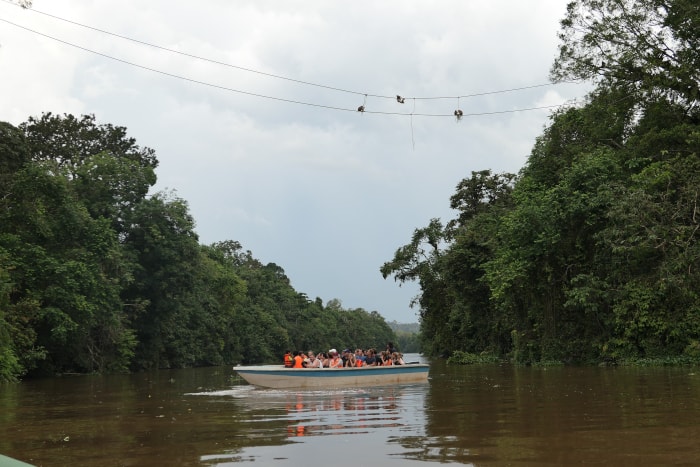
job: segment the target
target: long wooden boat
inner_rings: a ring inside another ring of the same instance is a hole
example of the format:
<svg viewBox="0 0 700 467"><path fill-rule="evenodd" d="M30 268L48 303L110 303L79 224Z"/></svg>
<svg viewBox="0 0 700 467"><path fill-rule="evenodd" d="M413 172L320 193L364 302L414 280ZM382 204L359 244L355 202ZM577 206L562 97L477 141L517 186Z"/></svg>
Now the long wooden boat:
<svg viewBox="0 0 700 467"><path fill-rule="evenodd" d="M348 368L328 369L306 368L292 369L277 365L247 366L237 366L233 368L244 380L253 385L270 388L336 388L354 386L387 385L424 382L428 379L429 364L410 363L405 365L383 366L373 366Z"/></svg>

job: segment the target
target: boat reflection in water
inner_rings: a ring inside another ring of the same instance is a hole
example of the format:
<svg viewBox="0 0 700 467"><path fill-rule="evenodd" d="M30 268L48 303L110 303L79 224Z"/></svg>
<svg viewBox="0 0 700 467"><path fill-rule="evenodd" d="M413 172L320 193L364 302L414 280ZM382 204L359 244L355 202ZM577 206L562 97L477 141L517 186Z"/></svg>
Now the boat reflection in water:
<svg viewBox="0 0 700 467"><path fill-rule="evenodd" d="M365 391L351 391L333 394L328 397L319 395L315 396L302 393L296 393L294 402L290 400L286 402L287 419L287 435L291 437L307 436L338 435L368 433L372 430L401 426L401 417L397 406L398 388L385 388L373 394Z"/></svg>
<svg viewBox="0 0 700 467"><path fill-rule="evenodd" d="M403 445L406 438L414 439L424 437L425 416L423 408L428 384L422 383L391 386L319 390L291 390L263 389L249 385L236 386L229 391L218 391L209 395L233 397L236 407L232 416L242 422L240 431L231 434L235 441L220 453L202 456L200 460L205 464L224 465L246 461L266 462L281 459L290 460L295 459L302 465L316 465L308 456L311 449L317 459L336 459L334 465L341 466L353 459L353 465L364 455L355 451L358 443L374 462L384 455L410 458ZM341 436L340 440L329 442L318 437Z"/></svg>

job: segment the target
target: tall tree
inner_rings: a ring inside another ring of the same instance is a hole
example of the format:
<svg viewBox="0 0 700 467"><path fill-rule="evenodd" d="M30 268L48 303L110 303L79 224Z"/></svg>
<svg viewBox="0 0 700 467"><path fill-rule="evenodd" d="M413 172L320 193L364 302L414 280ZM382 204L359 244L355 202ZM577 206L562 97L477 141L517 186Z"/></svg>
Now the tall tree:
<svg viewBox="0 0 700 467"><path fill-rule="evenodd" d="M557 80L576 79L596 79L627 86L638 91L641 95L654 99L662 96L673 101L681 101L687 108L696 105L700 96L700 5L696 0L578 0L568 3L566 16L561 23L559 55L554 62L552 69L552 77Z"/></svg>
<svg viewBox="0 0 700 467"><path fill-rule="evenodd" d="M0 200L6 198L9 194L8 190L14 176L22 167L30 161L30 153L27 146L24 134L21 130L6 122L0 122Z"/></svg>
<svg viewBox="0 0 700 467"><path fill-rule="evenodd" d="M15 337L16 331L12 327L6 316L10 306L10 294L12 287L9 274L7 270L7 254L5 250L0 247L0 383L10 381L14 381L26 371L21 364L18 354L18 346L15 342Z"/></svg>
<svg viewBox="0 0 700 467"><path fill-rule="evenodd" d="M134 138L127 136L127 128L108 124L98 124L94 115L84 115L79 118L69 114L61 116L46 113L37 118L33 117L20 126L26 136L26 145L34 162L51 161L69 178L77 195L93 217L103 217L109 219L122 238L131 212L137 204L145 198L149 190L156 182L155 170L158 163L153 149L139 147Z"/></svg>
<svg viewBox="0 0 700 467"><path fill-rule="evenodd" d="M31 323L32 333L36 333L36 342L27 342L26 356L40 357L42 353L28 351L35 347L46 352L47 359L43 362L26 360L23 364L29 369L40 363L46 371L86 371L103 370L111 367L122 368L130 353L130 337L120 316L119 283L109 272L116 270L120 257L116 236L105 219L92 219L82 204L73 195L68 178L62 175L60 169L50 162L30 164L16 174L7 201L8 208L1 213L0 246L10 253L11 278L13 283L10 312L15 315L14 321Z"/></svg>
<svg viewBox="0 0 700 467"><path fill-rule="evenodd" d="M411 242L397 250L392 261L386 263L379 269L385 278L392 274L398 282L417 281L421 288L421 293L416 302L420 307L422 347L425 352L436 355L446 355L455 349L482 350L486 347L500 347L502 330L490 329L490 325L481 326L490 317L489 293L482 283L483 265L491 256L492 240L496 231L498 214L509 206L512 184L515 178L513 174L493 174L488 170L472 173L471 178L465 179L458 184L456 193L451 197L450 206L458 212L457 218L449 221L445 228L439 219L433 219L427 227L415 230Z"/></svg>
<svg viewBox="0 0 700 467"><path fill-rule="evenodd" d="M182 199L159 193L140 203L136 208L124 242L125 249L136 265L134 279L123 295L125 302L135 304L128 308L129 318L137 332L138 342L136 367L170 367L193 366L197 361L196 340L192 338L192 328L190 324L198 310L195 281L202 259L197 236L194 230L194 221L188 211L187 203Z"/></svg>

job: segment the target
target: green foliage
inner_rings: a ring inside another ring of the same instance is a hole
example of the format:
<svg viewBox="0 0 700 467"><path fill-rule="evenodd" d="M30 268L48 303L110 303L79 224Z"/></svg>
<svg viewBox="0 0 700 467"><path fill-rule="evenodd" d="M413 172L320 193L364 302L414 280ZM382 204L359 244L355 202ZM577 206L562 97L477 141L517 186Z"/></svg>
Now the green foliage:
<svg viewBox="0 0 700 467"><path fill-rule="evenodd" d="M422 353L421 347L420 323L399 323L395 321L387 323L396 336L394 342L399 350L404 353Z"/></svg>
<svg viewBox="0 0 700 467"><path fill-rule="evenodd" d="M470 365L475 364L489 364L498 363L500 360L498 356L491 354L476 354L458 350L453 352L451 356L447 360L448 364Z"/></svg>
<svg viewBox="0 0 700 467"><path fill-rule="evenodd" d="M623 359L616 362L617 365L622 366L649 367L670 366L690 366L697 367L700 363L700 358L686 355L669 355L667 356L649 358L635 358Z"/></svg>
<svg viewBox="0 0 700 467"><path fill-rule="evenodd" d="M401 350L402 353L422 353L421 344L421 337L419 332L411 332L399 330L394 331L396 336L396 344L397 348Z"/></svg>
<svg viewBox="0 0 700 467"><path fill-rule="evenodd" d="M487 347L499 351L510 328L499 319L491 320L494 316L488 290L483 281L485 272L483 266L485 259L490 258L496 235L501 226L499 214L510 206L513 175L509 174L492 175L490 171L472 172L471 179L460 182L457 194L451 198L451 205L460 211L460 218L452 221L444 228L439 220L433 219L427 228L415 230L411 243L397 250L393 260L384 264L381 269L383 276L393 275L396 281L418 281L422 291L415 303L420 306L421 332L421 351L431 355L449 356L455 348L479 352Z"/></svg>
<svg viewBox="0 0 700 467"><path fill-rule="evenodd" d="M700 96L697 71L700 67L700 3L691 0L577 0L569 3L566 16L561 23L559 55L552 66L552 78L557 79L590 79L595 78L605 81L622 83L638 90L642 98L650 97L654 99L660 96L670 100L680 99L689 103L696 101Z"/></svg>
<svg viewBox="0 0 700 467"><path fill-rule="evenodd" d="M0 195L6 196L14 175L28 162L30 158L24 135L22 131L5 122L0 122L0 156L0 189Z"/></svg>
<svg viewBox="0 0 700 467"><path fill-rule="evenodd" d="M5 310L9 309L10 296L10 292L12 285L9 281L9 274L5 267L7 259L4 250L0 249L0 383L16 380L18 376L22 374L23 369L16 353L13 337L10 332L10 326L5 317Z"/></svg>
<svg viewBox="0 0 700 467"><path fill-rule="evenodd" d="M53 115L49 113L18 126L0 123L0 380L12 381L22 376L71 372L106 372L251 362L279 362L286 349L325 349L344 346L382 347L397 338L379 314L361 309L344 310L337 299L325 307L319 298L313 301L293 289L282 268L272 263L263 265L233 240L208 246L200 245L186 201L166 192L146 196L155 179L156 157L151 149L139 147L122 126L96 124L94 116Z"/></svg>

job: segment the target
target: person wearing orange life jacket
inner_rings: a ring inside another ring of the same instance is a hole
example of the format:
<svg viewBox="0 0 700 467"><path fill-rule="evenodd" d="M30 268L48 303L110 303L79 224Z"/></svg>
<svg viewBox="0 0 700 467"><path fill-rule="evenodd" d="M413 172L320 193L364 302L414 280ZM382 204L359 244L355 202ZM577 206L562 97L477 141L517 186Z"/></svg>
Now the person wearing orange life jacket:
<svg viewBox="0 0 700 467"><path fill-rule="evenodd" d="M355 351L355 359L356 365L357 367L361 367L365 365L366 357L366 356L362 349L358 348Z"/></svg>
<svg viewBox="0 0 700 467"><path fill-rule="evenodd" d="M343 366L343 360L340 358L336 349L331 349L329 352L330 358L329 358L327 363L327 367L332 369L335 368L342 368Z"/></svg>
<svg viewBox="0 0 700 467"><path fill-rule="evenodd" d="M284 355L283 359L285 368L292 368L294 363L294 362L291 351L287 350Z"/></svg>
<svg viewBox="0 0 700 467"><path fill-rule="evenodd" d="M393 364L390 353L386 351L381 351L382 366L389 366Z"/></svg>
<svg viewBox="0 0 700 467"><path fill-rule="evenodd" d="M293 356L294 361L293 368L303 368L303 357L300 351L294 351L294 358Z"/></svg>

